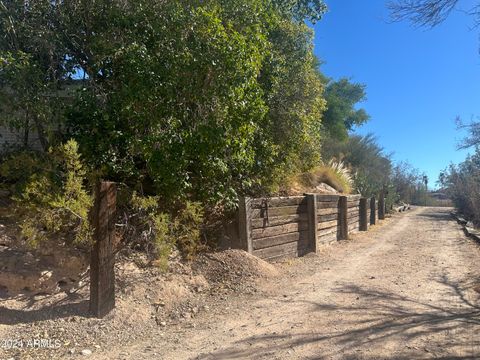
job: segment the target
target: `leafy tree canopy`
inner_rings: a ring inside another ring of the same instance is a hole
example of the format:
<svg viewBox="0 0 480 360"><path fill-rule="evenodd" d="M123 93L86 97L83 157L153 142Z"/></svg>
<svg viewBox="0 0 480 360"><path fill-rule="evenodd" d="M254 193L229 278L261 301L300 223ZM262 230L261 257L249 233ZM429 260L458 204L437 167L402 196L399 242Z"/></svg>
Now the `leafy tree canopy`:
<svg viewBox="0 0 480 360"><path fill-rule="evenodd" d="M370 117L364 109L357 109L356 105L366 99L365 85L351 82L349 79L344 78L337 81L328 80L325 91L325 98L327 102L327 109L324 115L323 123L330 136L340 140L346 140L348 133L353 127L363 125Z"/></svg>
<svg viewBox="0 0 480 360"><path fill-rule="evenodd" d="M91 168L100 169L102 175L158 195L166 202L185 198L212 203L233 204L239 193L269 192L287 173L310 167L320 160L321 120L325 105L321 77L315 69L312 48L312 32L302 20L317 21L326 10L322 1L262 0L224 0L192 1L134 0L96 1L94 6L87 0L58 1L42 0L28 2L14 0L1 2L0 77L4 92L0 103L22 111L7 111L18 119L9 125L33 126L42 137L45 148L59 140L72 137L78 141L81 153ZM67 80L80 78L85 81L73 81L74 86L65 86Z"/></svg>

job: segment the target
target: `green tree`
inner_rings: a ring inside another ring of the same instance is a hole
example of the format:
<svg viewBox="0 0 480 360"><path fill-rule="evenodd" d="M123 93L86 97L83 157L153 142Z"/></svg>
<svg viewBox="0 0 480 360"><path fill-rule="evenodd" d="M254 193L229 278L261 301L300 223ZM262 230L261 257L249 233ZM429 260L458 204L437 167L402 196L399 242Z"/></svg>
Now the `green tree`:
<svg viewBox="0 0 480 360"><path fill-rule="evenodd" d="M158 195L165 204L187 199L213 204L233 205L239 193L258 193L273 190L284 174L310 167L320 159L321 117L325 106L322 81L314 66L312 32L303 20L319 20L326 9L322 1L216 0L203 1L99 0L93 5L87 0L26 2L18 0L1 3L0 22L6 35L0 42L1 59L12 58L18 64L25 64L25 75L20 78L12 60L6 62L0 73L3 91L15 91L18 109L36 109L32 120L47 146L56 140L54 132L77 139L83 157L90 167L100 170L102 175ZM58 91L71 78L78 79L63 100ZM30 93L26 92L29 78L36 79ZM18 86L13 79L25 79ZM27 105L33 98L40 100Z"/></svg>
<svg viewBox="0 0 480 360"><path fill-rule="evenodd" d="M364 136L354 135L349 137L344 141L340 141L333 139L327 139L324 143L323 150L325 159L336 159L345 163L351 170L356 190L365 196L369 196L376 195L389 184L392 168L392 163L389 155L385 153L384 149L378 145L376 138L371 134Z"/></svg>
<svg viewBox="0 0 480 360"><path fill-rule="evenodd" d="M66 53L61 40L62 35L57 30L54 25L56 21L55 3L45 0L24 2L20 1L0 1L0 31L3 35L0 40L0 123L9 127L22 129L24 134L24 143L28 143L29 131L34 130L39 138L44 150L48 149L50 142L61 125L60 119L63 105L62 87L60 83L71 70L65 58Z"/></svg>
<svg viewBox="0 0 480 360"><path fill-rule="evenodd" d="M366 99L365 85L351 82L349 79L344 78L337 81L327 79L325 91L325 97L327 104L327 109L324 114L323 119L323 123L330 136L341 141L347 139L349 131L356 126L360 126L370 119L369 115L363 108L357 109L356 105Z"/></svg>

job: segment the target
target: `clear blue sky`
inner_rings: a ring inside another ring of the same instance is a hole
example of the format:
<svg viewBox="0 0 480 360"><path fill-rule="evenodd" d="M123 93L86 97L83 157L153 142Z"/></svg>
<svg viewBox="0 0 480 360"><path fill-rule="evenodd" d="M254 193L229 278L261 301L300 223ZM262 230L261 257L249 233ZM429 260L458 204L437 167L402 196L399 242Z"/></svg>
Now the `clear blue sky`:
<svg viewBox="0 0 480 360"><path fill-rule="evenodd" d="M360 134L374 133L387 152L392 152L394 161L406 160L429 176L429 187L434 187L440 171L452 162L458 163L466 157L468 151L456 151L456 145L463 135L456 129L454 120L457 115L466 120L480 118L480 54L480 29L472 29L474 20L460 11L454 12L446 22L433 29L415 28L408 23L389 23L386 0L326 0L330 10L322 20L315 25L315 53L324 63L322 70L329 78L350 77L354 81L366 84L368 100L361 104L371 116L370 122L355 131ZM465 9L473 1L464 1Z"/></svg>

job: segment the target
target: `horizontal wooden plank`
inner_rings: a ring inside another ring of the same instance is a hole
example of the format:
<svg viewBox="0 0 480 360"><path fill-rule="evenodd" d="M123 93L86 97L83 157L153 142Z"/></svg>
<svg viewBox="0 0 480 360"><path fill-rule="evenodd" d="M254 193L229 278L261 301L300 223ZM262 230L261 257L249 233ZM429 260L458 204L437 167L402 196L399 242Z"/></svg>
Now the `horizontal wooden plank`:
<svg viewBox="0 0 480 360"><path fill-rule="evenodd" d="M303 222L298 222L292 223L276 226L272 226L261 228L253 229L251 233L252 239L255 239L267 237L296 232L303 230L307 230L309 224L305 221Z"/></svg>
<svg viewBox="0 0 480 360"><path fill-rule="evenodd" d="M317 216L318 222L324 222L328 221L337 220L338 218L338 214L328 214L326 215L321 215Z"/></svg>
<svg viewBox="0 0 480 360"><path fill-rule="evenodd" d="M267 227L299 222L307 222L307 214L293 214L295 215L279 216L271 216L267 219L268 218L259 218L251 220L252 224L252 229L262 228Z"/></svg>
<svg viewBox="0 0 480 360"><path fill-rule="evenodd" d="M337 220L332 220L334 221L330 221L320 222L318 224L318 229L323 229L328 228L334 226L336 226L338 222Z"/></svg>
<svg viewBox="0 0 480 360"><path fill-rule="evenodd" d="M359 202L349 202L348 204L347 202L347 207L349 208L353 208L357 207L358 209L359 205Z"/></svg>
<svg viewBox="0 0 480 360"><path fill-rule="evenodd" d="M301 231L297 232L262 238L253 240L253 249L256 250L280 245L292 242L298 243L302 243L307 244L308 240L308 231Z"/></svg>
<svg viewBox="0 0 480 360"><path fill-rule="evenodd" d="M327 243L331 243L337 241L337 234L335 233L330 233L332 234L328 234L318 237L318 238L317 242L326 244Z"/></svg>
<svg viewBox="0 0 480 360"><path fill-rule="evenodd" d="M263 259L270 259L277 258L281 256L285 256L286 254L300 252L305 251L308 247L305 245L298 242L292 242L284 244L277 246L272 246L267 248L257 249L252 251L253 255L257 256Z"/></svg>
<svg viewBox="0 0 480 360"><path fill-rule="evenodd" d="M357 217L358 218L354 218L348 219L347 223L350 225L350 224L354 224L359 223L359 218Z"/></svg>
<svg viewBox="0 0 480 360"><path fill-rule="evenodd" d="M306 196L293 196L291 197L282 197L264 198L260 198L252 199L251 206L254 209L259 209L265 206L265 201L269 207L298 206L296 205L306 204Z"/></svg>
<svg viewBox="0 0 480 360"><path fill-rule="evenodd" d="M327 195L317 194L317 202L325 202L338 201L338 200L340 196L338 195Z"/></svg>
<svg viewBox="0 0 480 360"><path fill-rule="evenodd" d="M317 210L317 215L325 215L334 214L338 214L338 209L336 206L335 208L331 208L321 209Z"/></svg>
<svg viewBox="0 0 480 360"><path fill-rule="evenodd" d="M338 226L334 226L326 229L322 229L317 231L317 236L321 236L326 235L333 233L335 233L335 234L339 231L339 227Z"/></svg>
<svg viewBox="0 0 480 360"><path fill-rule="evenodd" d="M338 201L334 201L336 202L317 202L317 209L334 208L338 209Z"/></svg>
<svg viewBox="0 0 480 360"><path fill-rule="evenodd" d="M347 217L347 218L358 217L359 217L360 212L359 211L356 211L352 212L348 212Z"/></svg>
<svg viewBox="0 0 480 360"><path fill-rule="evenodd" d="M306 205L298 205L296 206L289 206L269 208L268 211L265 209L253 209L251 216L253 218L263 218L267 217L280 216L291 215L303 213L306 213Z"/></svg>

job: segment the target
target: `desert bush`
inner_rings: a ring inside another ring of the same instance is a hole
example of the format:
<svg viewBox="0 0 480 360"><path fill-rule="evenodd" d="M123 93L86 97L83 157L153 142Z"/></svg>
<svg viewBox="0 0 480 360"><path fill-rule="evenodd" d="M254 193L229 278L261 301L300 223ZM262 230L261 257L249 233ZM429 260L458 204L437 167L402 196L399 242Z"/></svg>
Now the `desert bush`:
<svg viewBox="0 0 480 360"><path fill-rule="evenodd" d="M192 259L202 247L201 240L201 232L204 220L203 215L203 208L199 203L187 201L173 210L168 211L161 206L160 196L149 196L141 195L127 188L120 191L120 202L119 221L124 221L123 241L126 246L144 251L155 264L166 271L168 264L168 260L173 250L177 248L185 259Z"/></svg>
<svg viewBox="0 0 480 360"><path fill-rule="evenodd" d="M45 154L41 155L25 152L10 155L0 166L0 172L4 182L15 184L15 191L12 198L14 202L14 209L21 232L28 245L32 247L37 247L48 240L56 240L61 243L68 244L87 245L91 240L91 229L88 216L93 200L91 195L85 188L87 172L82 163L78 150L78 145L73 139L65 143L52 148Z"/></svg>
<svg viewBox="0 0 480 360"><path fill-rule="evenodd" d="M450 165L440 176L439 181L445 192L453 202L455 206L467 219L473 221L478 227L480 224L480 150L477 146L475 153L471 156L467 157L465 161L457 165Z"/></svg>

